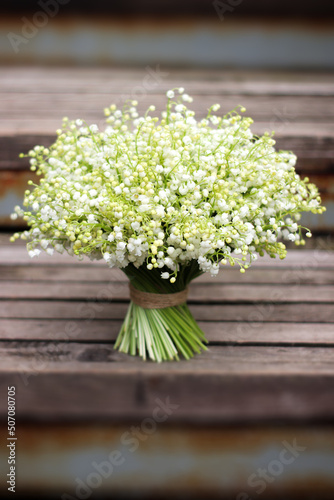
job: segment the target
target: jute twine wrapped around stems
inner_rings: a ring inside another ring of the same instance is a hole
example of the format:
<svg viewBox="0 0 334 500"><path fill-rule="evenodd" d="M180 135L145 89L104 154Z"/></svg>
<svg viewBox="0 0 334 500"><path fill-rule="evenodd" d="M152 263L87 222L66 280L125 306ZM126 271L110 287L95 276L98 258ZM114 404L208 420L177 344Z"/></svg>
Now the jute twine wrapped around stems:
<svg viewBox="0 0 334 500"><path fill-rule="evenodd" d="M130 293L130 297L133 303L143 308L148 309L161 309L175 306L180 305L186 302L188 295L188 287L180 292L173 293L161 294L145 292L138 290L129 283Z"/></svg>

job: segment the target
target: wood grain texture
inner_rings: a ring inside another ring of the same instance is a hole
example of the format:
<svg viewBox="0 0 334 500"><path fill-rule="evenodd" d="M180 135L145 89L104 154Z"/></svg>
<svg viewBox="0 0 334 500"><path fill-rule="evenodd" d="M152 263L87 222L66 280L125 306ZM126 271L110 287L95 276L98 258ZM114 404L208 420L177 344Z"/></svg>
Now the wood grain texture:
<svg viewBox="0 0 334 500"><path fill-rule="evenodd" d="M75 265L71 266L59 265L47 265L42 263L39 265L8 265L0 264L0 282L9 281L7 282L43 283L47 282L68 283L99 283L101 287L104 283L114 282L126 282L127 280L123 272L116 268L106 270L103 266L87 266ZM300 268L292 269L288 266L279 269L272 267L268 268L259 266L254 266L249 269L248 272L242 275L237 269L228 266L222 267L221 271L217 276L213 277L206 273L197 278L194 283L217 284L228 284L232 283L245 284L288 284L292 285L303 284L334 285L334 268L322 268L318 269L310 267L304 269Z"/></svg>
<svg viewBox="0 0 334 500"><path fill-rule="evenodd" d="M247 107L247 113L254 118L253 131L259 135L266 130L276 130L277 148L292 150L299 156L298 169L304 173L333 173L334 138L333 113L334 78L332 74L294 73L288 72L189 70L161 69L164 76L149 88L142 87L149 70L113 68L50 68L46 71L40 68L6 67L0 75L0 116L4 118L0 124L0 168L5 170L26 169L29 163L18 159L19 153L28 150L36 144L48 145L55 140L55 131L59 128L63 115L73 119L80 117L104 127L103 108L113 102L121 106L139 87L144 89L144 94L139 97L139 111L146 111L149 104L155 104L159 113L165 105L165 93L167 89L183 85L194 98L193 108L201 118L213 103L220 102L223 114L239 104ZM157 65L152 71L160 69Z"/></svg>
<svg viewBox="0 0 334 500"><path fill-rule="evenodd" d="M214 305L190 304L190 308L196 320L204 320L254 322L262 321L269 322L285 322L334 323L334 308L332 304L316 303L305 303L293 304L287 303L277 304L273 302L255 304L224 304ZM0 318L13 318L58 319L62 318L70 320L75 319L85 319L89 320L102 319L124 319L128 305L127 303L88 301L72 301L59 300L55 301L21 300L0 300Z"/></svg>
<svg viewBox="0 0 334 500"><path fill-rule="evenodd" d="M236 93L264 95L334 95L334 79L333 74L326 72L312 72L270 71L235 70L193 69L159 68L166 73L164 77L164 84L169 88L176 86L181 79L186 83L188 92L212 94L213 93ZM33 67L8 66L2 68L0 83L0 91L8 93L16 92L29 93L33 92L46 93L66 93L71 92L84 93L96 91L97 81L101 93L109 93L113 91L121 94L130 90L148 73L144 70L139 68L92 68L77 67L55 68L49 67L47 71L39 66ZM147 89L148 93L157 92L157 88Z"/></svg>
<svg viewBox="0 0 334 500"><path fill-rule="evenodd" d="M21 417L50 419L73 418L136 418L150 415L156 405L156 398L165 401L167 397L171 403L177 406L170 416L170 421L187 420L193 422L204 420L233 421L249 422L254 419L317 419L334 417L334 401L332 395L334 380L334 348L233 347L211 347L208 352L195 358L192 362L168 363L163 364L143 363L135 358L130 358L114 351L108 345L102 348L90 345L65 343L23 346L13 342L0 345L0 386L2 391L10 383L18 387L17 410ZM0 406L0 416L4 416L7 408L2 400Z"/></svg>
<svg viewBox="0 0 334 500"><path fill-rule="evenodd" d="M334 346L334 323L263 322L214 321L198 321L199 326L204 331L209 342L217 344L231 343L238 344L296 345L327 345ZM62 341L77 342L110 343L115 341L122 324L121 320L100 319L93 322L87 319L76 319L71 320L65 319L2 319L0 323L0 339L27 341Z"/></svg>
<svg viewBox="0 0 334 500"><path fill-rule="evenodd" d="M318 285L316 294L313 285L301 284L297 283L293 285L281 284L240 284L214 283L194 283L190 286L188 299L188 303L207 303L211 304L222 303L243 303L272 302L279 303L283 302L334 303L334 285ZM54 282L45 284L36 282L30 283L3 281L0 290L0 299L25 299L76 300L95 300L113 302L129 300L129 289L127 282L77 283L68 282L64 283ZM287 283L288 278L282 277L282 282Z"/></svg>
<svg viewBox="0 0 334 500"><path fill-rule="evenodd" d="M190 107L200 118L204 117L212 104L219 103L223 114L229 112L238 105L242 105L246 107L248 115L261 122L275 122L276 126L281 125L284 119L288 122L331 122L334 112L334 102L332 96L321 95L313 96L304 95L298 100L298 96L282 95L263 95L255 94L251 95L236 93L227 95L223 92L215 93L207 95L203 90L200 94L192 93L194 100ZM0 88L1 118L10 117L10 121L31 119L32 113L36 119L51 118L61 120L65 114L71 119L81 118L85 120L95 120L104 121L103 109L112 103L121 106L125 100L123 91L114 94L114 89L108 92L88 92L84 95L76 92L59 93L55 92L44 93L32 92L3 93ZM152 103L159 114L166 108L166 99L165 92L161 91L159 94L151 93L142 97L138 105L139 112L145 112Z"/></svg>
<svg viewBox="0 0 334 500"><path fill-rule="evenodd" d="M0 345L0 355L1 365L0 372L20 370L24 366L34 368L37 359L39 366L36 370L41 374L51 371L65 371L73 374L86 368L89 363L92 369L92 373L121 373L125 367L128 372L136 375L139 368L142 374L191 373L197 374L201 371L222 374L246 374L267 375L271 374L282 375L282 368L285 375L300 374L327 374L334 377L334 347L304 347L248 346L210 346L208 351L193 358L192 362L184 361L158 364L150 361L144 362L139 358L126 355L114 350L113 346L103 345L103 346L81 343L55 342L30 342L26 344L14 341L3 341Z"/></svg>

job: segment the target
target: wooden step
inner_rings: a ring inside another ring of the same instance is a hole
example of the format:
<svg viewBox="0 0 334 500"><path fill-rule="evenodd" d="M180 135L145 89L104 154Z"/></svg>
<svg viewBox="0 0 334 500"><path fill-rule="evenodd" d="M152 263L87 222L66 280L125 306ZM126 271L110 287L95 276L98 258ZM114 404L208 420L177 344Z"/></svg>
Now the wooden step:
<svg viewBox="0 0 334 500"><path fill-rule="evenodd" d="M149 413L156 396L162 391L178 402L182 401L182 408L173 418L177 420L196 420L219 421L263 419L269 421L275 418L307 420L334 417L334 407L331 395L334 381L334 253L327 251L290 251L285 262L267 258L260 259L246 273L247 281L233 268L223 268L218 279L203 276L192 284L188 305L209 339L209 350L188 362L156 364L121 354L112 348L128 306L128 293L126 280L120 270L107 270L102 262L78 261L65 255L31 260L22 245L1 245L0 250L0 387L15 384L22 389L19 403L21 416L32 417L38 412L39 418L123 418L131 418ZM71 402L65 406L60 404L62 398L69 398L71 393ZM0 402L0 417L7 411L4 404ZM137 397L144 398L142 406L137 404Z"/></svg>
<svg viewBox="0 0 334 500"><path fill-rule="evenodd" d="M140 69L102 68L70 68L8 67L3 69L0 76L0 180L0 226L10 224L9 215L15 204L21 203L27 180L32 176L27 159L19 159L19 154L27 151L37 144L50 145L55 139L55 130L61 125L62 117L66 115L72 120L80 117L97 124L102 129L105 124L103 108L113 102L122 106L126 98L136 98L143 113L151 103L155 104L159 113L166 103L165 91L181 85L194 97L193 107L199 117L205 116L208 107L215 102L220 103L222 114L240 104L246 106L248 114L254 118L253 131L260 134L267 130L276 130L277 148L292 150L298 155L297 170L301 175L306 175L317 184L328 210L324 215L315 217L308 215L303 218L304 225L322 232L334 231L334 135L333 114L334 76L329 73L251 71L187 70L164 68L157 65Z"/></svg>

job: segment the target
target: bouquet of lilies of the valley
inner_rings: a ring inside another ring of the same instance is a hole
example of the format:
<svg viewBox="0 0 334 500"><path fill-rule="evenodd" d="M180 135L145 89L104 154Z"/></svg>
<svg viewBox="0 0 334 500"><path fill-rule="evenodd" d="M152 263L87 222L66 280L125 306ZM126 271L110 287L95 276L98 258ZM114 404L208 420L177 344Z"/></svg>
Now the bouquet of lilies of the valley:
<svg viewBox="0 0 334 500"><path fill-rule="evenodd" d="M105 109L107 125L101 132L96 124L88 126L82 120L70 121L65 118L56 142L49 148L37 146L29 152L31 169L42 176L39 184L26 191L24 202L27 212L17 206L12 217L23 216L30 229L12 237L30 240L27 246L31 258L40 254L38 246L51 255L54 251L92 259L104 259L107 266L120 268L129 277L131 303L115 345L120 351L156 361L188 359L205 348L205 337L186 305L188 286L192 280L205 272L217 275L221 266L238 265L242 274L259 255L286 257L286 247L279 239L292 240L298 245L304 245L303 232L309 237L312 233L298 224L301 211L324 212L317 188L306 178L302 181L294 167L297 158L291 152L275 150L273 136L267 133L260 137L251 132L252 119L241 116L246 109L239 107L224 116L217 116L218 104L213 105L204 119L196 120L194 112L186 106L193 100L181 88L168 91L166 108L159 117L152 115L156 107L150 106L144 116L139 116L135 101L126 103L122 110L113 105Z"/></svg>

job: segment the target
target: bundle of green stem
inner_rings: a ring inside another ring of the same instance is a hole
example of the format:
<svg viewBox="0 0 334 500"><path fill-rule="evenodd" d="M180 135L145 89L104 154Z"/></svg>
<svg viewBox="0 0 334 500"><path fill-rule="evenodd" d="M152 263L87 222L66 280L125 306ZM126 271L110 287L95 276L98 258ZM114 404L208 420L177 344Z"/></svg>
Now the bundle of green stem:
<svg viewBox="0 0 334 500"><path fill-rule="evenodd" d="M157 362L179 360L181 355L186 359L192 358L195 354L207 349L205 345L206 341L205 336L193 317L186 303L169 307L159 308L148 308L138 305L131 301L123 324L115 345L119 351L132 355L140 355L144 360L149 359ZM123 270L128 277L132 286L137 290L154 294L173 294L185 290L193 279L202 274L196 261L184 266L180 266L176 281L173 285L167 280L161 280L161 269L155 269L148 272L144 266L137 268L131 264Z"/></svg>

